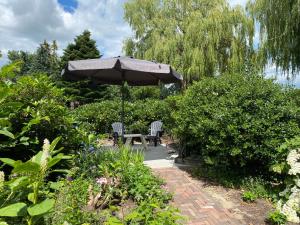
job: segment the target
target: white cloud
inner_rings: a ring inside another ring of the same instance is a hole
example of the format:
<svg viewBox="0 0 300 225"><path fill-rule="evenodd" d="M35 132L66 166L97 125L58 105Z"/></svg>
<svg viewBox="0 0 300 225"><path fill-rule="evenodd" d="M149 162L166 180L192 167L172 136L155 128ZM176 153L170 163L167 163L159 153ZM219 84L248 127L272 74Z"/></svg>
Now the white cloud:
<svg viewBox="0 0 300 225"><path fill-rule="evenodd" d="M80 34L83 30L88 29L92 32L92 36L97 42L98 47L104 56L113 56L122 54L122 41L127 37L131 35L131 30L128 24L123 19L123 4L126 0L78 0L78 7L71 13L64 11L62 6L55 0L0 0L0 49L4 55L10 50L17 50L34 51L40 42L46 39L47 41L57 40L60 49L59 53L70 42L72 42L75 36ZM7 59L4 56L0 61L0 66Z"/></svg>

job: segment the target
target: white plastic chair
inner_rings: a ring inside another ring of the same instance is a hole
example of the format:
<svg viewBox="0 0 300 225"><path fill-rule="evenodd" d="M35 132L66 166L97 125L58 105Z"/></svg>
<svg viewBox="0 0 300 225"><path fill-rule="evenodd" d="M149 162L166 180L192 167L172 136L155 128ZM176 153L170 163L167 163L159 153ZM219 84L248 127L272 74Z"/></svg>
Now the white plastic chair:
<svg viewBox="0 0 300 225"><path fill-rule="evenodd" d="M115 145L116 145L118 141L118 137L121 137L122 135L122 123L120 122L116 122L112 123L113 132L114 144ZM124 134L125 132L125 126L124 128Z"/></svg>
<svg viewBox="0 0 300 225"><path fill-rule="evenodd" d="M155 121L151 123L150 128L150 135L147 136L147 139L152 140L154 141L154 145L157 146L157 142L161 142L160 140L160 136L162 131L162 127L163 123L160 121Z"/></svg>

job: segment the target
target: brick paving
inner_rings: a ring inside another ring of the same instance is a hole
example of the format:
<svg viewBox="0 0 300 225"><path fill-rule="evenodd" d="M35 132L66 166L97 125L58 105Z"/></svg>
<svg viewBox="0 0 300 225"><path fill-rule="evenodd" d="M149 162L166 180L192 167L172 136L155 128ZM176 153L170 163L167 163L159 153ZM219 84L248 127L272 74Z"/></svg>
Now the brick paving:
<svg viewBox="0 0 300 225"><path fill-rule="evenodd" d="M153 169L156 174L165 180L168 189L174 196L172 205L173 204L180 209L182 215L186 216L187 220L184 224L191 225L241 225L246 224L245 222L237 219L229 210L224 208L212 197L201 187L201 182L193 178L186 172L176 167L170 168L159 168Z"/></svg>

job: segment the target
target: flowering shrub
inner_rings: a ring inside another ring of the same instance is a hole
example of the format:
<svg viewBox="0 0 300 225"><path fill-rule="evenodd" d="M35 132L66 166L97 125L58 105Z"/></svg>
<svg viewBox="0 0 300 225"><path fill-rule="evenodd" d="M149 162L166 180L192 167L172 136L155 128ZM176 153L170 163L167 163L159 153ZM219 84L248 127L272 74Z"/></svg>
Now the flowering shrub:
<svg viewBox="0 0 300 225"><path fill-rule="evenodd" d="M279 152L283 154L289 150L287 157L285 162L281 162L273 166L273 170L277 172L285 175L285 181L286 187L284 191L279 194L281 198L277 204L278 210L287 217L287 220L296 223L300 223L300 137L297 137L289 141L288 141L279 148Z"/></svg>
<svg viewBox="0 0 300 225"><path fill-rule="evenodd" d="M152 174L150 169L143 164L143 158L141 154L135 153L129 149L125 148L118 150L105 150L97 149L97 151L88 153L84 156L81 154L76 162L77 167L73 173L74 180L69 179L64 181L64 185L58 192L58 196L53 213L49 217L49 224L62 224L66 222L73 225L78 224L88 223L92 225L101 224L111 225L114 224L144 224L146 225L155 224L175 225L181 223L177 222L182 218L176 209L168 204L171 196L163 182ZM125 204L129 201L131 205Z"/></svg>

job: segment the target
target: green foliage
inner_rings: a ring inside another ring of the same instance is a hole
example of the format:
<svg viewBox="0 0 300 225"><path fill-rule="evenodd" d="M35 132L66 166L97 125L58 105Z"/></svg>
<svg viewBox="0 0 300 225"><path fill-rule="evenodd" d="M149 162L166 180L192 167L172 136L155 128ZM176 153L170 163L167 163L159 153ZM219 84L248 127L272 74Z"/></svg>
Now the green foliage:
<svg viewBox="0 0 300 225"><path fill-rule="evenodd" d="M95 212L91 212L84 210L87 204L89 196L88 189L89 185L93 182L89 179L78 178L72 181L62 181L62 186L59 190L57 194L57 199L54 208L53 213L51 213L47 219L48 224L63 224L66 220L69 224L76 225L80 225L86 223L97 224L97 222L101 217L96 214Z"/></svg>
<svg viewBox="0 0 300 225"><path fill-rule="evenodd" d="M87 30L85 30L82 34L77 36L74 40L74 43L70 43L64 50L64 53L61 59L61 68L65 67L68 61L72 60L89 59L100 58L100 53L96 46L96 41L92 39L91 38L91 33Z"/></svg>
<svg viewBox="0 0 300 225"><path fill-rule="evenodd" d="M59 58L57 54L57 45L55 40L50 45L46 40L42 43L41 43L34 53L32 53L21 51L8 51L8 57L11 62L15 62L19 61L22 62L22 65L18 75L26 75L36 73L43 73L53 77L57 77L60 73L59 62Z"/></svg>
<svg viewBox="0 0 300 225"><path fill-rule="evenodd" d="M18 224L22 224L26 221L28 225L39 224L39 221L42 220L44 215L53 209L55 200L43 193L45 186L45 178L50 174L50 169L64 159L70 159L72 156L67 156L62 153L58 153L63 149L54 149L61 138L56 138L51 144L45 139L42 152L40 151L27 162L17 161L7 158L0 158L0 161L13 167L13 171L14 176L9 178L11 179L4 183L4 188L8 190L8 194L4 200L0 202L0 217L19 217ZM8 223L11 220L7 219Z"/></svg>
<svg viewBox="0 0 300 225"><path fill-rule="evenodd" d="M162 208L161 209L159 204L158 203L153 201L154 202L143 202L133 211L127 215L122 219L128 224L149 224L161 225L159 224L170 225L176 225L181 224L177 221L181 219L184 219L178 214L178 210L171 207ZM104 224L107 225L125 224L119 219L116 220L114 216L114 220L111 218Z"/></svg>
<svg viewBox="0 0 300 225"><path fill-rule="evenodd" d="M147 134L150 131L148 131L150 123L156 120L162 120L165 126L170 120L169 117L172 108L168 106L168 102L161 100L148 99L143 101L125 102L125 125L128 132L135 132ZM121 101L101 101L103 102L89 104L79 107L73 111L73 114L80 127L85 130L98 133L111 133L112 129L111 125L113 122L120 121L121 113Z"/></svg>
<svg viewBox="0 0 300 225"><path fill-rule="evenodd" d="M230 7L226 0L193 0L187 1L183 0L177 1L163 0L165 1L151 0L132 0L125 3L125 18L129 23L134 33L134 37L127 39L124 44L124 50L126 54L145 59L154 60L170 64L184 75L186 83L201 79L205 76L212 76L226 72L250 70L255 61L255 56L252 45L252 41L254 34L254 24L252 19L246 16L245 11L240 7Z"/></svg>
<svg viewBox="0 0 300 225"><path fill-rule="evenodd" d="M300 136L297 136L293 138L288 140L287 140L284 142L276 149L277 153L277 159L270 168L271 168L271 170L279 174L281 174L287 176L288 176L288 171L290 168L286 160L288 153L292 150L300 148Z"/></svg>
<svg viewBox="0 0 300 225"><path fill-rule="evenodd" d="M116 224L178 224L178 220L182 219L177 210L168 205L168 201L171 197L163 186L163 182L152 174L150 169L143 164L143 158L142 154L126 148L119 149L108 149L104 150L100 149L92 153L83 152L77 157L76 164L77 165L71 173L70 181L65 181L63 187L59 189L58 197L53 214L49 215L51 224L61 224L65 221L74 225L85 223L96 224L105 224L109 225ZM129 199L134 200L133 207L129 207L126 213L123 211Z"/></svg>
<svg viewBox="0 0 300 225"><path fill-rule="evenodd" d="M257 195L255 193L248 191L247 191L243 193L242 196L243 201L248 202L253 202L257 199Z"/></svg>
<svg viewBox="0 0 300 225"><path fill-rule="evenodd" d="M289 98L288 90L283 89L280 85L275 84L271 81L255 75L227 75L216 78L208 78L196 83L187 90L184 96L178 103L179 110L172 114L176 123L173 130L184 146L188 149L193 149L195 153L200 154L205 163L216 166L223 166L250 169L254 172L263 173L268 173L269 166L276 161L279 153L275 150L285 139L294 137L299 134L299 108Z"/></svg>
<svg viewBox="0 0 300 225"><path fill-rule="evenodd" d="M240 187L247 192L253 193L257 198L262 198L276 200L281 187L279 186L276 187L271 185L267 178L259 177L246 177L240 179Z"/></svg>
<svg viewBox="0 0 300 225"><path fill-rule="evenodd" d="M0 103L0 129L5 131L6 137L0 136L1 140L0 144L1 148L0 152L0 156L11 157L15 159L28 159L39 149L39 145L35 147L31 146L28 152L27 147L29 145L41 143L46 137L52 139L60 135L70 140L67 144L72 145L72 138L73 134L72 125L72 119L68 115L68 111L64 104L65 98L63 95L63 91L54 86L54 85L46 75L38 75L34 76L23 76L17 79L16 83L8 83L7 79L0 84L5 88Z"/></svg>
<svg viewBox="0 0 300 225"><path fill-rule="evenodd" d="M70 96L72 101L77 101L83 104L93 102L106 96L108 93L107 89L108 89L107 85L95 85L91 82L87 81L69 82L62 80L57 80L57 85L63 88L66 95ZM74 39L74 43L70 43L64 50L63 56L61 58L61 64L60 68L63 69L66 65L68 61L74 60L91 59L100 58L101 56L99 51L97 48L95 40L91 39L91 34L87 29L81 34Z"/></svg>
<svg viewBox="0 0 300 225"><path fill-rule="evenodd" d="M271 212L269 213L267 219L268 223L272 225L281 225L286 224L287 220L287 217L283 214L276 210L277 211Z"/></svg>
<svg viewBox="0 0 300 225"><path fill-rule="evenodd" d="M286 71L298 72L300 68L300 54L298 50L300 47L300 35L299 28L300 18L299 1L297 0L282 1L264 0L256 0L254 1L249 1L248 6L248 10L257 21L259 23L260 41L260 50L265 59L266 64L270 58L276 65Z"/></svg>

